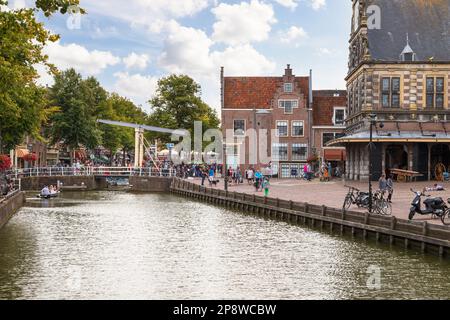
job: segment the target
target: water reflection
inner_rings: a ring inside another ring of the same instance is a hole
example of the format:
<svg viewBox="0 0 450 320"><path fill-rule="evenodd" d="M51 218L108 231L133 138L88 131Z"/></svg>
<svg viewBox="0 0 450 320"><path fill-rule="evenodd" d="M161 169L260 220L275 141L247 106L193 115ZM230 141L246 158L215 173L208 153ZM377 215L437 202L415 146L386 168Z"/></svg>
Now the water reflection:
<svg viewBox="0 0 450 320"><path fill-rule="evenodd" d="M81 298L146 299L359 299L376 298L406 299L425 298L450 298L450 265L437 259L399 250L351 241L280 222L266 220L164 194L142 194L103 192L85 192L81 193L65 193L59 198L46 202L35 201L20 211L0 233L0 298L65 299ZM372 264L382 269L381 290L367 289L367 270Z"/></svg>

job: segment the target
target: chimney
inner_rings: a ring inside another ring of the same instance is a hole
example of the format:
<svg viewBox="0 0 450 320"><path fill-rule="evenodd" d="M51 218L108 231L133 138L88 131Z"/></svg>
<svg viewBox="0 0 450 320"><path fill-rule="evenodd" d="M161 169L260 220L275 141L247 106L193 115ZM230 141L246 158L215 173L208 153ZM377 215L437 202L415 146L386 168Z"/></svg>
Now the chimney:
<svg viewBox="0 0 450 320"><path fill-rule="evenodd" d="M221 67L220 79L221 85L221 109L225 108L224 107L224 67Z"/></svg>
<svg viewBox="0 0 450 320"><path fill-rule="evenodd" d="M287 64L287 68L285 70L285 76L291 77L293 75L292 70L290 67L290 64Z"/></svg>
<svg viewBox="0 0 450 320"><path fill-rule="evenodd" d="M309 108L312 109L313 103L313 83L312 81L313 73L312 69L310 69L309 82Z"/></svg>

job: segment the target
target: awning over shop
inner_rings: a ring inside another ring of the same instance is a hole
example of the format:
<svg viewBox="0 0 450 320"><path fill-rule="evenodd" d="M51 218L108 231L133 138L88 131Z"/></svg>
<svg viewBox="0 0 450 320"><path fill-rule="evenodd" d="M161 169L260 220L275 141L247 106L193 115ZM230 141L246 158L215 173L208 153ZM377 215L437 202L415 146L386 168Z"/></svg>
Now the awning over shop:
<svg viewBox="0 0 450 320"><path fill-rule="evenodd" d="M401 132L382 132L376 133L374 131L372 141L375 143L379 142L394 143L450 143L450 133L430 133L410 131L405 131ZM335 146L344 143L370 143L370 137L367 131L362 132L340 138L332 141L327 144L327 146Z"/></svg>
<svg viewBox="0 0 450 320"><path fill-rule="evenodd" d="M29 155L29 151L26 149L16 149L16 157L19 158L24 158Z"/></svg>
<svg viewBox="0 0 450 320"><path fill-rule="evenodd" d="M78 150L76 151L75 152L75 159L82 160L86 159L86 152L83 150Z"/></svg>
<svg viewBox="0 0 450 320"><path fill-rule="evenodd" d="M324 152L324 159L327 161L338 161L338 162L347 160L346 159L346 153L344 149L325 149Z"/></svg>

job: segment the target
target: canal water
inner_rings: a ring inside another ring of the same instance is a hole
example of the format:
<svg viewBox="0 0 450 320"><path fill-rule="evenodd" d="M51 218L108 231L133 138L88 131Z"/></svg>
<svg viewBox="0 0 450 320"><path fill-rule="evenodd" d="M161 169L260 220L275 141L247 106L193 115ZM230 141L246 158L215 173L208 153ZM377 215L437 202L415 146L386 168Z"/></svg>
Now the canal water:
<svg viewBox="0 0 450 320"><path fill-rule="evenodd" d="M0 299L321 299L450 299L450 264L444 260L375 244L354 241L281 222L267 220L165 194L142 194L103 192L86 193L66 193L59 199L41 201L30 199L27 204L0 232Z"/></svg>

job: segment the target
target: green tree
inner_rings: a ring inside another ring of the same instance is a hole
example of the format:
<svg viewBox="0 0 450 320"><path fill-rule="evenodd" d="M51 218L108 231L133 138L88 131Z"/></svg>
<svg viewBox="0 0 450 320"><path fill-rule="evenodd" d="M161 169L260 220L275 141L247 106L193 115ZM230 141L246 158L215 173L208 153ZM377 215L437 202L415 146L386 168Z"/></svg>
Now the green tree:
<svg viewBox="0 0 450 320"><path fill-rule="evenodd" d="M37 64L45 64L54 73L56 68L47 63L47 58L42 52L44 45L50 41L57 41L59 37L45 29L43 24L38 22L35 16L38 11L43 11L46 16L50 16L54 11L66 12L70 4L78 4L77 0L72 1L66 0L37 0L35 8L15 10L4 10L1 6L7 6L7 1L0 0L0 113L0 153L13 148L22 142L25 135L30 135L36 138L42 139L40 133L41 125L55 109L48 104L46 90L34 84L39 75L33 66Z"/></svg>
<svg viewBox="0 0 450 320"><path fill-rule="evenodd" d="M147 115L144 111L129 100L114 93L108 97L107 102L111 110L110 116L104 119L140 124L145 124L147 120ZM105 125L101 126L108 126L104 128L109 132L105 132L107 137L111 137L111 143L117 144L116 140L118 139L118 149L123 148L123 165L125 165L125 158L126 152L134 150L134 129L130 128ZM103 140L105 140L104 136Z"/></svg>
<svg viewBox="0 0 450 320"><path fill-rule="evenodd" d="M55 113L51 118L51 126L50 131L51 143L54 144L61 142L73 151L82 146L93 149L98 146L101 141L101 133L97 128L96 120L94 116L93 106L89 105L91 98L84 95L86 91L86 84L80 75L73 69L69 69L55 76L55 82L50 91L50 98L53 104L60 108L60 112ZM71 151L71 162L73 162L73 154Z"/></svg>
<svg viewBox="0 0 450 320"><path fill-rule="evenodd" d="M188 76L184 75L172 75L159 80L156 94L154 98L149 101L153 111L149 117L149 124L155 126L163 127L173 129L186 129L192 134L194 130L194 121L201 121L203 125L203 130L218 128L220 123L216 111L201 100L201 86ZM156 137L163 142L170 142L170 136L162 134L152 133L152 137Z"/></svg>

